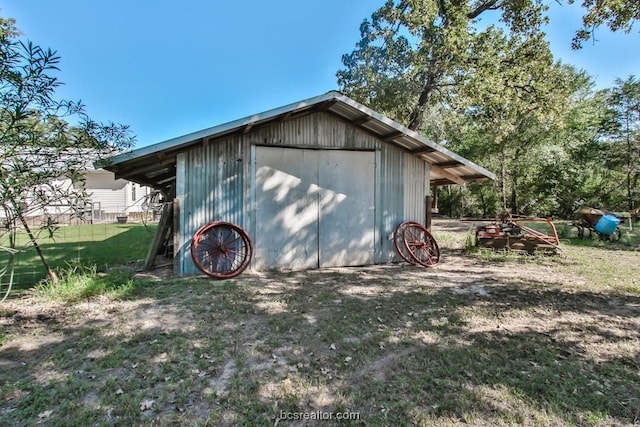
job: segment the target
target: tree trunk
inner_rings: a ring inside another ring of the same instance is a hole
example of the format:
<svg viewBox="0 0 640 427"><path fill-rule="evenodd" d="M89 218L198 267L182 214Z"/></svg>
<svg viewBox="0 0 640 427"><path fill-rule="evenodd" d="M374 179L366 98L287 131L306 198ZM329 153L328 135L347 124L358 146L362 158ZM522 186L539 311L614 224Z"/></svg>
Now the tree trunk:
<svg viewBox="0 0 640 427"><path fill-rule="evenodd" d="M417 103L410 114L408 128L417 132L421 126L423 120L424 112L435 86L435 79L430 73L426 81Z"/></svg>
<svg viewBox="0 0 640 427"><path fill-rule="evenodd" d="M514 173L512 173L511 186L511 197L510 195L511 212L513 215L518 214L517 197L517 175L514 171Z"/></svg>
<svg viewBox="0 0 640 427"><path fill-rule="evenodd" d="M504 212L507 210L506 179L506 165L505 167L506 160L506 156L503 148L501 155L501 171L500 176L501 182L500 182L502 197L503 204L502 208Z"/></svg>
<svg viewBox="0 0 640 427"><path fill-rule="evenodd" d="M629 115L627 112L626 121L626 140L627 150L626 154L627 172L626 182L627 186L627 197L628 207L629 211L632 211L634 207L633 199L632 176L632 166L631 155L632 151L630 133L630 120Z"/></svg>
<svg viewBox="0 0 640 427"><path fill-rule="evenodd" d="M18 215L18 216L34 247L41 260L42 263L49 278L53 283L57 283L59 279L54 271L50 267L41 249L26 220L21 212Z"/></svg>

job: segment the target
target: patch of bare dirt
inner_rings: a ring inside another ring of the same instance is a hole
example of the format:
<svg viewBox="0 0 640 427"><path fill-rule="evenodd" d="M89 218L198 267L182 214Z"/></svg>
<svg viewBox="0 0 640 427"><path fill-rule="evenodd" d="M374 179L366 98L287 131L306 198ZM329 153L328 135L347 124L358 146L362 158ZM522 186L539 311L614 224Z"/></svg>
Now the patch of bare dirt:
<svg viewBox="0 0 640 427"><path fill-rule="evenodd" d="M640 296L632 294L604 292L585 283L584 278L561 267L567 258L532 259L526 256L505 261L492 261L464 254L461 249L469 224L440 220L434 225L433 236L443 235L442 260L436 268L420 268L405 263L296 272L246 273L230 281L174 281L168 267L135 276L163 287L172 286L172 294L154 294L152 288L137 297L120 301L98 298L71 305L48 303L29 297L1 303L0 327L5 331L6 341L0 348L0 374L14 370L29 371L30 379L44 383L72 374L48 366L44 352L65 340L82 342L84 332L123 341L139 340L138 355L122 355L125 367L110 368L109 375L119 383L135 376L156 401L156 413L146 411L144 420L167 418L194 424L206 421L210 414L220 409L218 421L225 426L241 421L242 410L261 403L277 412L282 404L305 409L330 409L345 402L352 388L371 393L361 383L393 381L400 369L406 369L410 378L421 372L419 357L427 350L437 353L446 361L449 348L470 348L480 340L531 340L560 355L554 363L562 363L563 358L579 358L594 366L621 359L636 370L640 364L637 351L640 340ZM489 399L504 399L506 386L470 382L479 374L470 371L462 386ZM97 345L77 352L83 368L104 360L113 350ZM106 397L91 391L80 403L99 412ZM492 404L495 411L526 410L522 399L513 396L507 405ZM420 402L413 410L431 417L441 403ZM23 393L16 389L4 398L11 402L17 401ZM186 383L192 388L182 402L179 398ZM148 361L154 368L134 368ZM478 422L491 426L491 417ZM532 370L537 369L540 362L532 362ZM168 387L167 400L160 398ZM436 379L452 383L459 379Z"/></svg>

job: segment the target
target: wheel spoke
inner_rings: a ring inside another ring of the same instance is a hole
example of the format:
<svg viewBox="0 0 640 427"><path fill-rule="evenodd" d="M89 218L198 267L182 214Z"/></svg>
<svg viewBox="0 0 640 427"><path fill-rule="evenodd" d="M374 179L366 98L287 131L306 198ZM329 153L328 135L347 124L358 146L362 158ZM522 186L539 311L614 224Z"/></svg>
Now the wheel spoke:
<svg viewBox="0 0 640 427"><path fill-rule="evenodd" d="M415 222L404 222L397 227L394 233L394 242L397 251L403 259L411 263L433 268L439 261L440 255L440 250L436 241L426 228Z"/></svg>
<svg viewBox="0 0 640 427"><path fill-rule="evenodd" d="M241 273L249 265L252 254L252 247L250 238L244 230L236 225L224 222L214 222L204 226L198 230L194 236L191 251L194 262L201 271L215 278L224 278L233 277Z"/></svg>

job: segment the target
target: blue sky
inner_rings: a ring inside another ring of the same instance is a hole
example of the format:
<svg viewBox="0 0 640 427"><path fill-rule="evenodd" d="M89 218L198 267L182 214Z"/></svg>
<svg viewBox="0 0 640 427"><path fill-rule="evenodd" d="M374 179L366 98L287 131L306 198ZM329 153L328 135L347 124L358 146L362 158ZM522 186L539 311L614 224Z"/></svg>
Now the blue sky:
<svg viewBox="0 0 640 427"><path fill-rule="evenodd" d="M359 38L359 26L384 0L325 0L319 1L281 0L238 0L233 2L209 0L156 1L126 0L3 0L0 6L1 16L15 18L18 26L33 43L56 50L62 59L58 76L65 85L57 92L61 98L84 101L90 116L95 120L128 124L137 137L137 148L338 89L335 74L341 67L341 56L352 51ZM546 32L556 58L587 71L596 78L598 88L611 86L616 77L625 78L632 74L640 76L640 36L637 29L629 35L621 33L611 34L605 29L596 30L597 43L587 43L581 51L571 51L570 44L573 33L579 25L581 9L576 6L559 6L552 1L552 21Z"/></svg>

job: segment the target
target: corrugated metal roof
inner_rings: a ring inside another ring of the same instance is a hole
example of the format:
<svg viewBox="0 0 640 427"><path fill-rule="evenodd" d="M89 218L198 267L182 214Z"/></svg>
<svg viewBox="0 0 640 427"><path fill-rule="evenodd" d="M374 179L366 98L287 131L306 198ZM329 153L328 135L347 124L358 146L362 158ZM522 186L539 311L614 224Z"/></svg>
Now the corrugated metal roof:
<svg viewBox="0 0 640 427"><path fill-rule="evenodd" d="M495 179L495 175L484 168L429 140L419 134L336 91L332 91L325 94L268 111L185 135L115 156L96 165L115 173L117 178L125 178L138 183L167 191L172 185L175 178L176 154L194 145L231 135L248 133L252 128L278 120L287 120L320 111L331 114L373 135L383 141L398 146L419 158L431 164L431 183L436 185L461 184L468 182Z"/></svg>

